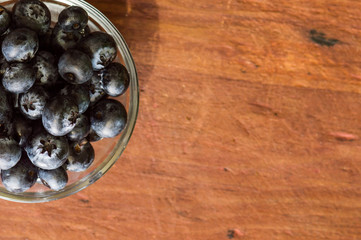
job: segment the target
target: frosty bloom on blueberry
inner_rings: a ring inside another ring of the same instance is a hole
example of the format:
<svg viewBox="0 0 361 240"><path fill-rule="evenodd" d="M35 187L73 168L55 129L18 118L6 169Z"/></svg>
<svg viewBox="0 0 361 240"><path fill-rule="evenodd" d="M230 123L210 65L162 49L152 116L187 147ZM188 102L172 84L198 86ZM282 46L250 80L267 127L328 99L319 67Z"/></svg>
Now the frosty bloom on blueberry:
<svg viewBox="0 0 361 240"><path fill-rule="evenodd" d="M28 91L34 84L35 80L35 72L31 64L27 63L11 63L5 70L5 72L2 79L2 83L5 89L9 92L17 94L20 93L24 93Z"/></svg>
<svg viewBox="0 0 361 240"><path fill-rule="evenodd" d="M33 31L26 28L20 28L12 31L8 34L6 36L2 43L2 52L7 62L29 62L35 55L38 50L39 46L39 40L37 34Z"/></svg>
<svg viewBox="0 0 361 240"><path fill-rule="evenodd" d="M115 41L109 34L102 32L95 32L91 33L80 41L77 46L79 49L90 57L93 68L94 71L98 71L104 68L110 64L115 58L117 54L116 45Z"/></svg>
<svg viewBox="0 0 361 240"><path fill-rule="evenodd" d="M78 31L85 28L87 26L88 20L88 15L86 11L80 7L76 6L70 6L62 11L59 16L58 19L58 26L66 32Z"/></svg>
<svg viewBox="0 0 361 240"><path fill-rule="evenodd" d="M59 75L57 67L55 63L55 57L52 53L45 51L41 51L39 52L38 52L33 61L33 68L35 69L36 73L36 84L39 85L43 85L47 87L51 87L55 85L56 85Z"/></svg>
<svg viewBox="0 0 361 240"><path fill-rule="evenodd" d="M37 173L38 169L30 162L27 156L23 153L21 158L19 162L13 167L5 170L1 170L1 179L3 184L8 191L16 193L24 192L30 188L34 185L37 179Z"/></svg>
<svg viewBox="0 0 361 240"><path fill-rule="evenodd" d="M68 181L68 176L66 171L63 167L59 167L59 168L53 170L49 170L39 169L38 172L38 176L43 184L47 187L53 190L57 191L63 189L66 185Z"/></svg>
<svg viewBox="0 0 361 240"><path fill-rule="evenodd" d="M12 10L13 16L13 20L16 27L25 27L31 29L36 32L42 34L46 32L49 28L51 23L51 19L50 12L48 8L42 1L34 0L19 0L14 6Z"/></svg>
<svg viewBox="0 0 361 240"><path fill-rule="evenodd" d="M120 134L127 125L127 111L121 102L110 98L123 95L129 87L130 77L127 68L120 63L115 62L118 50L116 42L108 33L98 31L92 32L88 25L89 19L88 13L79 6L70 6L61 11L56 22L51 22L51 13L46 4L39 0L18 0L10 10L0 6L0 47L0 75L1 79L0 90L0 167L2 184L9 192L20 193L28 190L37 182L52 191L60 191L65 188L74 173L88 170L95 160L96 153L92 145L98 140L100 145L103 138L112 138Z"/></svg>
<svg viewBox="0 0 361 240"><path fill-rule="evenodd" d="M35 86L35 87L31 88L28 92L21 94L19 98L19 107L22 114L27 118L31 120L41 119L42 115L45 105L49 98L49 95L42 86Z"/></svg>
<svg viewBox="0 0 361 240"><path fill-rule="evenodd" d="M72 84L81 84L89 81L93 74L92 67L90 59L87 55L80 51L72 49L67 51L60 57L58 65L59 72L62 78L68 82Z"/></svg>

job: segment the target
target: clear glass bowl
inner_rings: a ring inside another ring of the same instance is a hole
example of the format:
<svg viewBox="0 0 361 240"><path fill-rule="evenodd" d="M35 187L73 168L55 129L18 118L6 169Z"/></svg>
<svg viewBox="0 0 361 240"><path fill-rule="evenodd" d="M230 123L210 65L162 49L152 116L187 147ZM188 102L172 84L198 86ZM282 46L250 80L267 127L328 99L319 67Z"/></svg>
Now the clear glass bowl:
<svg viewBox="0 0 361 240"><path fill-rule="evenodd" d="M69 181L67 186L61 191L51 191L39 182L26 192L22 193L12 193L8 191L1 185L0 188L0 198L11 201L31 203L52 201L69 196L87 187L102 177L119 158L128 143L135 125L137 117L139 102L139 93L137 73L134 62L125 40L113 24L98 10L83 0L44 0L43 2L47 5L51 12L52 16L52 24L54 25L57 20L59 13L66 7L76 5L85 9L89 16L89 26L92 31L103 31L108 33L113 36L117 44L118 50L118 57L116 61L120 62L126 66L130 75L130 85L128 91L120 97L115 99L123 103L128 113L128 121L126 127L120 135L114 138L101 140L92 144L95 151L95 159L91 167L85 171L80 173L76 173L68 172L69 176ZM0 4L10 10L16 1L8 1L0 0Z"/></svg>

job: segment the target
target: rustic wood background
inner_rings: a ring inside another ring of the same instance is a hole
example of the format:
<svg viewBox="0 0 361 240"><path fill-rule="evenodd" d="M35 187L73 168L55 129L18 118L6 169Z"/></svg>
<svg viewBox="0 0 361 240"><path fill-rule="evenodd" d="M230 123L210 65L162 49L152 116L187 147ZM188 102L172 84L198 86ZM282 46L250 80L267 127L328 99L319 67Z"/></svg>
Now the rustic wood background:
<svg viewBox="0 0 361 240"><path fill-rule="evenodd" d="M210 240L245 239L249 240L308 239L361 239L361 0L200 0L88 0L93 5L106 14L122 33L129 44L138 68L141 88L139 119L133 136L124 154L114 167L94 185L75 195L55 202L29 205L0 201L0 239L68 239L87 240L91 239L132 240L145 239L184 240Z"/></svg>

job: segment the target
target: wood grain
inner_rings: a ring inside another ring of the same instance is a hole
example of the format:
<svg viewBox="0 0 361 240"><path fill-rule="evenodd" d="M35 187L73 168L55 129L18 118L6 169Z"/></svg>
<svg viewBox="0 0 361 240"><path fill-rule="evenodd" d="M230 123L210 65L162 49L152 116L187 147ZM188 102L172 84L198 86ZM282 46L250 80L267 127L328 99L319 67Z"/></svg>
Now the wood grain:
<svg viewBox="0 0 361 240"><path fill-rule="evenodd" d="M348 240L361 238L361 147L360 143L361 131L361 2L354 0L287 1L283 0L203 0L199 1L151 0L90 0L89 2L106 14L122 33L129 45L138 68L141 90L139 119L133 136L123 156L107 174L92 186L73 196L55 202L29 205L0 201L0 239L162 239L209 240L244 239L270 240L291 239Z"/></svg>

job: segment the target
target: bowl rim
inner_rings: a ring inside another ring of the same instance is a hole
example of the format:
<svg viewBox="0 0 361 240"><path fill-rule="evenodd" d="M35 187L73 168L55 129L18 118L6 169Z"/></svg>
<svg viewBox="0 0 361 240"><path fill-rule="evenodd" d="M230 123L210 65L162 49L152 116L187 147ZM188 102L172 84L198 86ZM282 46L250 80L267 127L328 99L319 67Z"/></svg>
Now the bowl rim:
<svg viewBox="0 0 361 240"><path fill-rule="evenodd" d="M97 16L96 23L106 30L106 32L111 34L117 43L118 51L120 47L120 53L130 74L129 101L133 107L128 109L128 119L127 124L121 135L121 136L116 145L106 159L102 161L96 169L84 177L71 184L64 189L59 191L33 192L26 192L18 194L9 192L5 189L0 191L0 199L23 203L36 203L53 201L70 196L84 189L94 183L110 169L120 157L130 140L130 138L134 130L137 119L139 107L139 87L138 76L134 60L127 44L123 36L110 20L102 13L92 5L83 0L44 0L45 5L53 3L65 6L76 5L84 8L88 13L89 17L92 15ZM13 3L16 2L13 0L0 0L0 4Z"/></svg>

